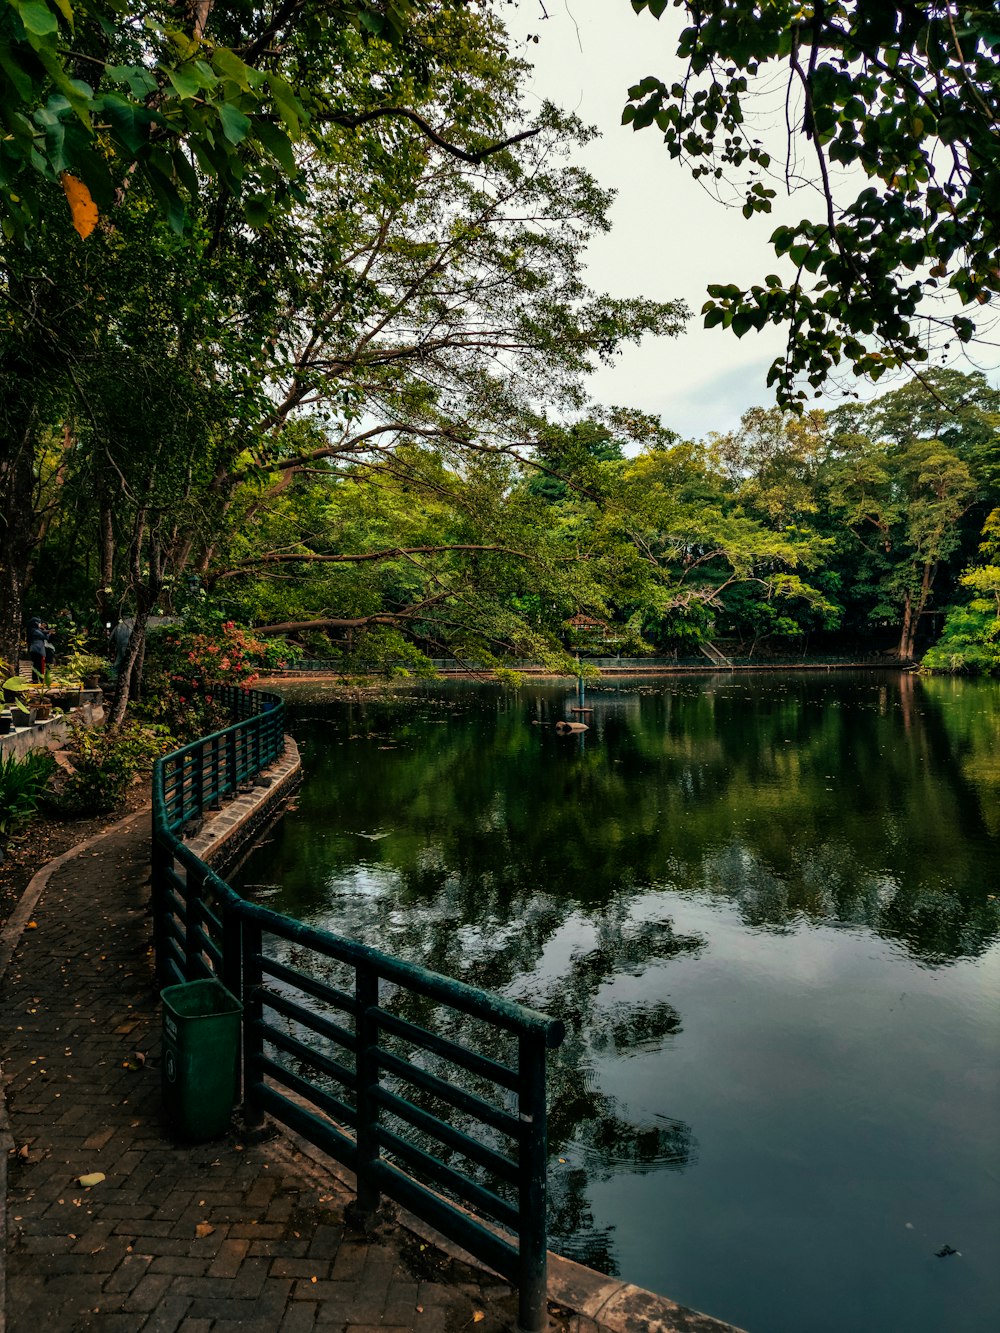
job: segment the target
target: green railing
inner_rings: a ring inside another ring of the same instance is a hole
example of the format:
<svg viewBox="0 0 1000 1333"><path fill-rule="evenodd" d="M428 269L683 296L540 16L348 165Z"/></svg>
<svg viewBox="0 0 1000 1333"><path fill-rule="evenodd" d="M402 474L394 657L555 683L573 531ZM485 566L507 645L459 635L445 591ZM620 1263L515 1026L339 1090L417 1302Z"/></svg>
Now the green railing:
<svg viewBox="0 0 1000 1333"><path fill-rule="evenodd" d="M383 1194L400 1203L519 1287L519 1325L528 1333L546 1328L546 1053L563 1041L564 1025L533 1010L245 901L181 841L184 826L237 792L283 753L285 708L278 696L234 689L224 699L236 722L157 761L153 782L153 887L156 960L161 985L216 975L244 1004L241 1072L244 1110L252 1124L268 1113L350 1168L357 1177L357 1212L372 1217Z"/></svg>

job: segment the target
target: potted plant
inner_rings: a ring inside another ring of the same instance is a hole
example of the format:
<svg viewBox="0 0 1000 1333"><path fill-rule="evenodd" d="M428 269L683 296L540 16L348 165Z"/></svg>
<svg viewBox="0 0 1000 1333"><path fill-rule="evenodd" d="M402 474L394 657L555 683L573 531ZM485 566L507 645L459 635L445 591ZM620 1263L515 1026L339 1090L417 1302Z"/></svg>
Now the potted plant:
<svg viewBox="0 0 1000 1333"><path fill-rule="evenodd" d="M108 663L105 659L95 654L83 652L76 652L69 657L65 664L65 674L82 682L83 689L98 689L100 676L107 670Z"/></svg>
<svg viewBox="0 0 1000 1333"><path fill-rule="evenodd" d="M11 675L4 680L2 686L4 701L8 704L17 704L31 689L31 685L19 676Z"/></svg>

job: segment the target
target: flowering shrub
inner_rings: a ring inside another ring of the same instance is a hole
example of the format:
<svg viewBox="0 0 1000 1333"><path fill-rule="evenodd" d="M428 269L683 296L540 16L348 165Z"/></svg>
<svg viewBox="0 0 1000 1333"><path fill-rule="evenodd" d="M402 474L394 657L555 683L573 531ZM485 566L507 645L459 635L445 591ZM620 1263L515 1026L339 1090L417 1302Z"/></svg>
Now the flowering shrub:
<svg viewBox="0 0 1000 1333"><path fill-rule="evenodd" d="M222 686L252 687L259 675L254 662L264 652L264 644L250 632L229 621L205 631L178 627L150 635L145 667L143 711L147 716L164 723L175 733L184 737L206 734L228 725L230 715L213 692Z"/></svg>

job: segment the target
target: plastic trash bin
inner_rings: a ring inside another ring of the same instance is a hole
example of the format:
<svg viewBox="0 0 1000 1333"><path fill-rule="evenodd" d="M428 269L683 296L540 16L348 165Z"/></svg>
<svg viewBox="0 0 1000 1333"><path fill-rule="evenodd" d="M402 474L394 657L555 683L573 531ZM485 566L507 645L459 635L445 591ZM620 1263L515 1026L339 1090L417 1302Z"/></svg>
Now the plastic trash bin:
<svg viewBox="0 0 1000 1333"><path fill-rule="evenodd" d="M179 1135L189 1140L203 1140L221 1136L228 1128L237 1097L237 1058L239 1049L242 1005L218 980L208 979L168 986L161 993L163 1012L161 1069L164 1106L169 1120Z"/></svg>

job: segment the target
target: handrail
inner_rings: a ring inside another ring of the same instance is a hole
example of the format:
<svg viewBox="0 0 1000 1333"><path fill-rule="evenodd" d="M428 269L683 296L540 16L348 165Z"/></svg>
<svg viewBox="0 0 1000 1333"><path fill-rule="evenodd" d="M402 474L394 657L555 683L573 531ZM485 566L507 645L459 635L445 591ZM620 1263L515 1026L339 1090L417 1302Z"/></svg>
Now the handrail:
<svg viewBox="0 0 1000 1333"><path fill-rule="evenodd" d="M280 756L284 747L284 703L276 694L228 687L215 695L229 710L234 724L157 760L153 775L152 883L155 956L162 985L215 975L243 1001L241 1074L244 1109L249 1123L260 1123L265 1111L356 1172L358 1215L372 1217L383 1193L403 1205L518 1286L520 1329L536 1333L546 1327L546 1052L563 1041L563 1023L508 1000L245 900L183 842L184 827L233 796ZM485 1025L482 1051L468 1047L470 1021ZM504 1059L503 1033L517 1050ZM437 1016L438 1031L429 1026L428 1004Z"/></svg>

